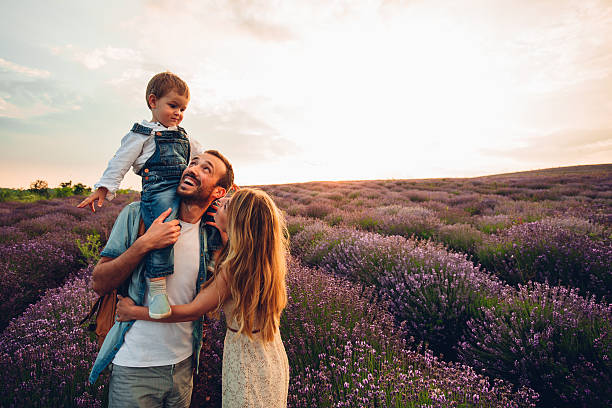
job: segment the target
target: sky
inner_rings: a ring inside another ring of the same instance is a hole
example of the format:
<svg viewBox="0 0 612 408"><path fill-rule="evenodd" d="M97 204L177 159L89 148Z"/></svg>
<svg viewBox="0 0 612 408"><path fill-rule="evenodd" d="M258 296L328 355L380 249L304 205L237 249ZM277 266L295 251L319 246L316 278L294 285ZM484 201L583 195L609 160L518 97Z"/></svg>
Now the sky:
<svg viewBox="0 0 612 408"><path fill-rule="evenodd" d="M145 86L153 74L170 69L190 86L191 100L181 126L205 147L222 151L234 165L237 184L244 185L330 180L395 179L441 177L464 177L561 166L612 162L612 0L352 0L116 1L92 2L79 0L3 2L0 20L0 187L26 188L36 179L46 180L51 187L66 181L94 185L133 123L152 118L145 101ZM140 189L140 178L129 171L121 187Z"/></svg>

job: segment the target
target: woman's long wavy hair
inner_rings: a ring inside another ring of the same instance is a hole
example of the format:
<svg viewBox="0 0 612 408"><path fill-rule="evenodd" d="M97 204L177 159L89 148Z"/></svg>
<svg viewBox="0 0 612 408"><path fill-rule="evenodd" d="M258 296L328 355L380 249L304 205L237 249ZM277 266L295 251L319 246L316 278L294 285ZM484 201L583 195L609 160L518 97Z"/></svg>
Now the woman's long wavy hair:
<svg viewBox="0 0 612 408"><path fill-rule="evenodd" d="M239 326L238 332L246 334L252 339L253 329L260 329L264 342L273 340L275 333L279 326L281 313L287 302L287 295L285 281L287 270L288 236L284 217L268 194L259 189L245 188L235 193L228 205L228 229L229 241L226 256L219 260L217 271L227 268L229 292L235 303L233 316L226 316L230 322L233 317ZM253 327L258 320L262 327Z"/></svg>

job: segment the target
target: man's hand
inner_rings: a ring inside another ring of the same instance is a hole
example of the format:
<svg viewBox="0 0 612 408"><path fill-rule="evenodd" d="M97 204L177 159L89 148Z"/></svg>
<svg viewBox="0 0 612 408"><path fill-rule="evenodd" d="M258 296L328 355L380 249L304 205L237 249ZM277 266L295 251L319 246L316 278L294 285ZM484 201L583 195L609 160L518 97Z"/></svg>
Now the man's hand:
<svg viewBox="0 0 612 408"><path fill-rule="evenodd" d="M176 219L168 222L163 222L170 214L172 210L171 207L165 211L156 219L145 233L139 239L145 246L148 251L156 249L160 249L176 243L180 235L180 227L179 220Z"/></svg>
<svg viewBox="0 0 612 408"><path fill-rule="evenodd" d="M102 205L108 193L108 189L105 187L100 187L97 189L80 203L76 206L80 209L89 205L92 211L95 212L95 202L98 201L98 207L102 207Z"/></svg>
<svg viewBox="0 0 612 408"><path fill-rule="evenodd" d="M91 281L93 290L99 295L103 295L118 287L126 280L148 252L154 249L160 249L176 242L180 234L180 228L178 220L170 221L166 223L162 222L172 213L170 208L161 214L153 223L149 229L132 244L129 248L116 258L102 257L94 268Z"/></svg>
<svg viewBox="0 0 612 408"><path fill-rule="evenodd" d="M116 321L127 321L134 320L135 318L132 313L133 309L135 306L135 302L129 297L125 297L118 295L119 302L117 304L116 317Z"/></svg>

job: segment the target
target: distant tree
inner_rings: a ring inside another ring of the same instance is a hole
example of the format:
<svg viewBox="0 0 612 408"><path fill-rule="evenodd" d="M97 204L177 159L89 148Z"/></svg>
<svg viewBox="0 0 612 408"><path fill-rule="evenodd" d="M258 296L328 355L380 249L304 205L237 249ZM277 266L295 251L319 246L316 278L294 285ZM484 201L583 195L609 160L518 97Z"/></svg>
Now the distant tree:
<svg viewBox="0 0 612 408"><path fill-rule="evenodd" d="M48 188L48 184L46 181L38 179L30 184L30 190L47 190Z"/></svg>
<svg viewBox="0 0 612 408"><path fill-rule="evenodd" d="M46 197L50 196L49 195L48 183L46 181L38 179L30 184L30 192Z"/></svg>
<svg viewBox="0 0 612 408"><path fill-rule="evenodd" d="M72 186L72 182L71 180L69 181L60 183L60 187L56 188L54 192L54 196L57 197L68 197L73 195L74 194Z"/></svg>
<svg viewBox="0 0 612 408"><path fill-rule="evenodd" d="M82 195L87 194L91 192L91 188L81 183L78 183L73 186L73 190L75 195Z"/></svg>

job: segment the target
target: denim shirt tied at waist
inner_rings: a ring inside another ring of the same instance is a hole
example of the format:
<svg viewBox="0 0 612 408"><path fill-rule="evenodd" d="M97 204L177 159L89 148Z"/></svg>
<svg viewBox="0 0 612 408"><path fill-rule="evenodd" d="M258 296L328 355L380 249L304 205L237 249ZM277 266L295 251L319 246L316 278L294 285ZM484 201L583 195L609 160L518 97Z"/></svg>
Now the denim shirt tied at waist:
<svg viewBox="0 0 612 408"><path fill-rule="evenodd" d="M128 249L137 239L140 220L140 202L134 202L127 205L121 212L116 220L107 243L100 255L104 257L116 258ZM89 377L90 384L95 383L101 372L111 363L119 349L123 344L126 332L132 327L134 321L127 322L115 322L106 337L95 361ZM212 263L212 252L220 248L222 244L219 230L201 221L200 226L200 263L196 287L196 292L200 291L201 285L207 280L207 265ZM137 305L143 305L146 286L144 261L141 261L128 279L128 294ZM193 333L193 359L197 374L199 366L199 357L202 345L203 331L203 316L194 322Z"/></svg>

